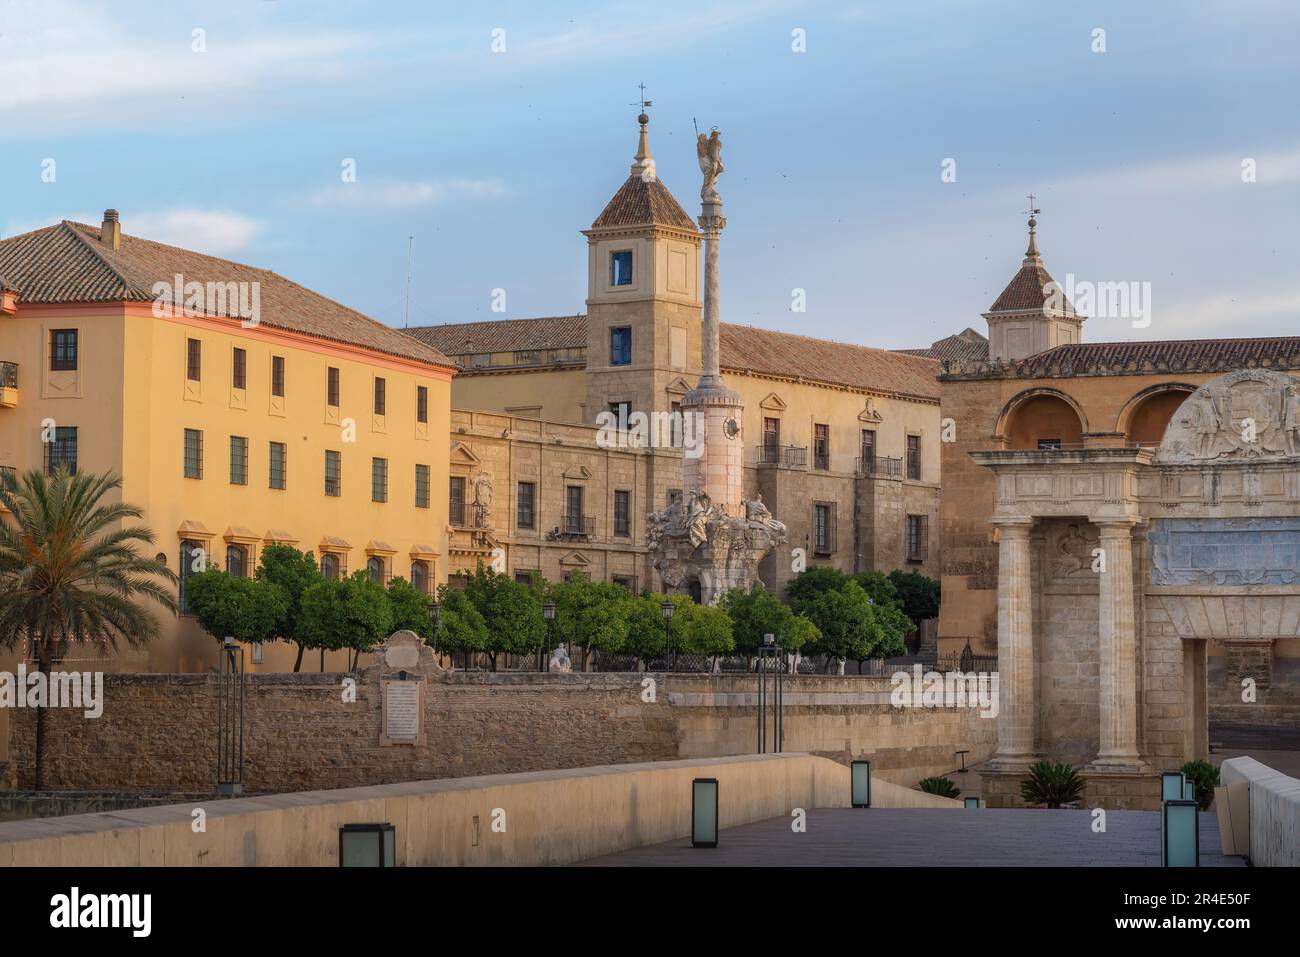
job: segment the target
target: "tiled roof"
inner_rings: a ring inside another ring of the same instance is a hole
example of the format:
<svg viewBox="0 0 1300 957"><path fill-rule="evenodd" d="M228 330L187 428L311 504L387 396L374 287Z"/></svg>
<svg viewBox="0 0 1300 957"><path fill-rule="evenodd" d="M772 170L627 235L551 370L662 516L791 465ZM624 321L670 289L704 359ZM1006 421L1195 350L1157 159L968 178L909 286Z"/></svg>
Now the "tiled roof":
<svg viewBox="0 0 1300 957"><path fill-rule="evenodd" d="M584 348L587 342L586 315L489 321L417 327L406 330L408 334L446 355L453 356L480 353L494 353L540 349Z"/></svg>
<svg viewBox="0 0 1300 957"><path fill-rule="evenodd" d="M938 398L939 363L935 359L745 326L722 323L720 333L720 365L726 370L793 377L855 388L869 388L927 398ZM586 315L577 316L453 324L409 329L408 333L451 355L549 348L586 347Z"/></svg>
<svg viewBox="0 0 1300 957"><path fill-rule="evenodd" d="M117 251L99 243L100 228L63 220L59 224L0 241L0 275L19 293L19 303L153 302L155 282L172 284L179 273L187 283L259 283L260 324L435 365L453 367L447 357L433 348L270 271L123 234Z"/></svg>
<svg viewBox="0 0 1300 957"><path fill-rule="evenodd" d="M592 228L650 225L661 225L696 231L695 223L679 204L665 185L657 178L647 179L633 174L627 179L593 223Z"/></svg>
<svg viewBox="0 0 1300 957"><path fill-rule="evenodd" d="M1015 364L1017 374L1023 376L1052 375L1054 369L1070 374L1139 372L1154 369L1164 371L1225 371L1262 366L1293 369L1300 368L1300 337L1254 338L1088 343L1057 346L1028 357Z"/></svg>
<svg viewBox="0 0 1300 957"><path fill-rule="evenodd" d="M969 327L960 333L934 342L928 349L897 350L904 353L944 361L980 361L988 359L988 339Z"/></svg>
<svg viewBox="0 0 1300 957"><path fill-rule="evenodd" d="M729 370L793 377L856 388L867 388L904 395L938 399L939 390L936 378L941 368L937 360L908 354L746 326L723 324L720 331L720 366Z"/></svg>
<svg viewBox="0 0 1300 957"><path fill-rule="evenodd" d="M1039 259L1026 259L1021 268L990 307L988 312L1017 311L1041 311L1049 296L1043 288L1054 281ZM1069 315L1076 315L1073 305L1060 293L1061 306L1060 312Z"/></svg>

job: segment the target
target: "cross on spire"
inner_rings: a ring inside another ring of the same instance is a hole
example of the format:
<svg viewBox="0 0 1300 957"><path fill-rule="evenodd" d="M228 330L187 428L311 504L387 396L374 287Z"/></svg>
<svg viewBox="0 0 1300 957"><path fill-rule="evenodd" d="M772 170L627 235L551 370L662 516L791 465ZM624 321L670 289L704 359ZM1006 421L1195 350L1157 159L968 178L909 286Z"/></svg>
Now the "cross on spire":
<svg viewBox="0 0 1300 957"><path fill-rule="evenodd" d="M1036 216L1042 211L1035 206L1036 196L1032 192L1027 195L1029 206L1025 213L1030 217L1028 221L1029 233L1029 244L1025 256L1025 264L1040 260L1040 256L1036 242Z"/></svg>
<svg viewBox="0 0 1300 957"><path fill-rule="evenodd" d="M646 117L645 110L652 106L652 101L645 98L646 85L642 81L638 86L640 93L639 101L628 105L639 106L641 111L641 116L638 120L643 123L648 122L648 117Z"/></svg>
<svg viewBox="0 0 1300 957"><path fill-rule="evenodd" d="M1027 197L1029 204L1029 208L1023 212L1031 217L1035 217L1042 211L1036 207L1035 204L1036 196L1031 192Z"/></svg>

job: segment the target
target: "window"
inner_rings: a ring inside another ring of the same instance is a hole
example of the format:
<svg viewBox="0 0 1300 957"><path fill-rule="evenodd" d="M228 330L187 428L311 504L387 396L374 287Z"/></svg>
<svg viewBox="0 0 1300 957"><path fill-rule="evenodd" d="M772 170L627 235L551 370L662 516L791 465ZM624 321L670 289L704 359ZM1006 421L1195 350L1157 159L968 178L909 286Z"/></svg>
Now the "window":
<svg viewBox="0 0 1300 957"><path fill-rule="evenodd" d="M671 424L671 443L673 448L681 448L684 444L684 421L682 415L680 402L676 401L670 402Z"/></svg>
<svg viewBox="0 0 1300 957"><path fill-rule="evenodd" d="M875 474L876 446L876 431L872 429L862 429L860 445L861 464L860 473L865 474Z"/></svg>
<svg viewBox="0 0 1300 957"><path fill-rule="evenodd" d="M186 376L187 380L198 382L201 378L201 344L200 340L189 338L187 342L187 355Z"/></svg>
<svg viewBox="0 0 1300 957"><path fill-rule="evenodd" d="M907 478L911 480L921 480L921 470L920 435L908 435L906 441L906 470Z"/></svg>
<svg viewBox="0 0 1300 957"><path fill-rule="evenodd" d="M667 494L667 504L671 505L676 501L682 499L682 489L678 488L669 488Z"/></svg>
<svg viewBox="0 0 1300 957"><path fill-rule="evenodd" d="M372 502L388 502L388 459L375 457L372 461Z"/></svg>
<svg viewBox="0 0 1300 957"><path fill-rule="evenodd" d="M230 436L230 485L247 485L248 473L248 453L247 438L239 436Z"/></svg>
<svg viewBox="0 0 1300 957"><path fill-rule="evenodd" d="M384 560L381 556L371 556L367 561L366 569L368 578L372 582L380 584L385 584L386 578Z"/></svg>
<svg viewBox="0 0 1300 957"><path fill-rule="evenodd" d="M278 397L284 397L285 393L285 361L283 357L279 356L272 356L272 395Z"/></svg>
<svg viewBox="0 0 1300 957"><path fill-rule="evenodd" d="M320 573L323 578L330 580L336 580L340 579L341 569L340 557L336 554L332 553L324 553L321 558L320 567Z"/></svg>
<svg viewBox="0 0 1300 957"><path fill-rule="evenodd" d="M779 459L780 439L780 419L773 417L764 417L763 424L763 462L770 464L777 463Z"/></svg>
<svg viewBox="0 0 1300 957"><path fill-rule="evenodd" d="M264 647L262 642L256 642L251 645L250 651L251 653L251 663L258 664L264 663Z"/></svg>
<svg viewBox="0 0 1300 957"><path fill-rule="evenodd" d="M907 560L911 562L924 562L928 555L928 517L923 515L907 515Z"/></svg>
<svg viewBox="0 0 1300 957"><path fill-rule="evenodd" d="M184 429L184 478L203 479L203 434L201 430Z"/></svg>
<svg viewBox="0 0 1300 957"><path fill-rule="evenodd" d="M836 507L834 503L814 503L814 521L813 525L814 553L820 555L829 555L834 553L836 548Z"/></svg>
<svg viewBox="0 0 1300 957"><path fill-rule="evenodd" d="M72 329L57 329L51 331L50 354L50 371L70 371L78 369L78 330Z"/></svg>
<svg viewBox="0 0 1300 957"><path fill-rule="evenodd" d="M565 524L564 530L566 534L583 534L583 521L584 487L571 485L566 487L566 501Z"/></svg>
<svg viewBox="0 0 1300 957"><path fill-rule="evenodd" d="M1061 439L1057 438L1050 438L1046 439L1039 439L1037 443L1038 450L1059 450L1061 447Z"/></svg>
<svg viewBox="0 0 1300 957"><path fill-rule="evenodd" d="M616 428L621 432L626 431L632 410L631 403L627 401L611 402L608 407L608 410L615 420Z"/></svg>
<svg viewBox="0 0 1300 957"><path fill-rule="evenodd" d="M623 286L632 284L632 259L633 255L631 250L613 251L610 255L610 286Z"/></svg>
<svg viewBox="0 0 1300 957"><path fill-rule="evenodd" d="M340 373L338 368L330 367L327 370L327 406L338 408L340 402Z"/></svg>
<svg viewBox="0 0 1300 957"><path fill-rule="evenodd" d="M518 482L517 487L517 518L516 523L519 528L530 529L535 528L535 505L536 485L532 482Z"/></svg>
<svg viewBox="0 0 1300 957"><path fill-rule="evenodd" d="M196 561L203 553L203 548L198 542L190 540L182 540L180 547L180 560L178 572L179 586L179 601L181 613L190 613L186 591L186 581L190 575L202 570L202 567L195 568Z"/></svg>
<svg viewBox="0 0 1300 957"><path fill-rule="evenodd" d="M386 380L383 378L376 377L374 381L374 389L373 412L377 415L386 415Z"/></svg>
<svg viewBox="0 0 1300 957"><path fill-rule="evenodd" d="M535 570L516 570L514 574L514 580L518 583L528 586L534 586L538 572Z"/></svg>
<svg viewBox="0 0 1300 957"><path fill-rule="evenodd" d="M77 474L78 436L77 427L57 426L54 431L53 440L45 444L45 458L46 474L52 476L62 467L66 466L71 474Z"/></svg>
<svg viewBox="0 0 1300 957"><path fill-rule="evenodd" d="M449 520L451 524L464 526L465 522L465 502L466 480L464 476L454 476L450 478L449 499Z"/></svg>
<svg viewBox="0 0 1300 957"><path fill-rule="evenodd" d="M226 572L233 576L242 578L247 576L247 551L243 546L236 544L228 544L226 551Z"/></svg>
<svg viewBox="0 0 1300 957"><path fill-rule="evenodd" d="M427 562L422 560L416 560L412 562L411 571L411 582L417 591L423 594L430 594L430 586L429 567Z"/></svg>
<svg viewBox="0 0 1300 957"><path fill-rule="evenodd" d="M428 508L430 504L430 466L419 464L415 465L415 505L419 508Z"/></svg>
<svg viewBox="0 0 1300 957"><path fill-rule="evenodd" d="M825 424L814 424L814 469L829 470L829 426Z"/></svg>
<svg viewBox="0 0 1300 957"><path fill-rule="evenodd" d="M335 497L341 495L341 452L328 450L325 453L325 495Z"/></svg>
<svg viewBox="0 0 1300 957"><path fill-rule="evenodd" d="M632 331L630 327L619 327L610 329L610 365L626 365L631 363L632 337Z"/></svg>
<svg viewBox="0 0 1300 957"><path fill-rule="evenodd" d="M417 399L416 420L420 423L428 423L428 390L426 386L417 386Z"/></svg>
<svg viewBox="0 0 1300 957"><path fill-rule="evenodd" d="M234 348L232 355L232 388L241 390L246 388L246 351L241 348Z"/></svg>
<svg viewBox="0 0 1300 957"><path fill-rule="evenodd" d="M269 442L269 488L282 490L287 486L287 447L284 443L276 442Z"/></svg>
<svg viewBox="0 0 1300 957"><path fill-rule="evenodd" d="M635 584L635 578L631 576L613 575L611 579L612 584L623 588L630 592L635 593L636 589Z"/></svg>
<svg viewBox="0 0 1300 957"><path fill-rule="evenodd" d="M624 490L616 490L614 494L614 535L630 536L630 491Z"/></svg>

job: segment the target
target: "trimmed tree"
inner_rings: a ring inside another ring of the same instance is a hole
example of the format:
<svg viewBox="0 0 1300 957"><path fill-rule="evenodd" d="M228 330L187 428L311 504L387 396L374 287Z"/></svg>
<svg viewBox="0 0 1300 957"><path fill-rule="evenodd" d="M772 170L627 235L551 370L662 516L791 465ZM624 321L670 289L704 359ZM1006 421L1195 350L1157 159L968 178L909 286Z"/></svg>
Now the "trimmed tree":
<svg viewBox="0 0 1300 957"><path fill-rule="evenodd" d="M288 612L290 601L282 588L271 582L232 575L215 568L188 576L186 580L187 605L202 628L220 643L227 636L244 643L253 644L276 640L278 629Z"/></svg>
<svg viewBox="0 0 1300 957"><path fill-rule="evenodd" d="M391 631L392 619L391 604L383 587L369 579L365 571L358 571L348 578L340 581L322 579L306 589L302 597L299 626L307 640L314 646L329 650L351 649L352 653L348 670L355 670L361 654L370 651L384 640Z"/></svg>
<svg viewBox="0 0 1300 957"><path fill-rule="evenodd" d="M565 643L568 648L582 647L584 671L590 650L615 651L622 650L628 638L629 622L634 597L623 587L609 583L594 583L584 573L574 573L568 582L549 583L545 590L546 597L555 603L556 612L552 635L553 643Z"/></svg>
<svg viewBox="0 0 1300 957"><path fill-rule="evenodd" d="M938 616L941 598L941 587L939 582L914 570L905 571L896 570L889 573L889 579L896 591L903 613L918 626L921 621Z"/></svg>
<svg viewBox="0 0 1300 957"><path fill-rule="evenodd" d="M467 595L462 591L444 584L439 590L441 627L430 642L440 654L475 653L486 649L488 641L488 629L484 619Z"/></svg>
<svg viewBox="0 0 1300 957"><path fill-rule="evenodd" d="M466 579L465 593L483 618L488 631L486 647L492 670L496 671L498 655L504 653L524 654L539 650L545 641L546 629L540 594L537 590L487 568L480 562L474 574Z"/></svg>
<svg viewBox="0 0 1300 957"><path fill-rule="evenodd" d="M392 631L409 630L415 632L427 644L432 632L432 624L430 614L432 599L402 577L395 577L390 581L387 591L392 611Z"/></svg>
<svg viewBox="0 0 1300 957"><path fill-rule="evenodd" d="M274 543L263 547L255 577L259 580L279 586L287 598L288 604L277 625L275 635L281 639L294 642L298 648L293 671L300 672L306 646L298 628L302 596L306 589L322 579L312 552L303 552L287 544Z"/></svg>
<svg viewBox="0 0 1300 957"><path fill-rule="evenodd" d="M735 645L732 634L732 620L722 608L700 605L692 603L687 610L684 634L684 651L688 653L709 656L716 662L718 656L734 649Z"/></svg>

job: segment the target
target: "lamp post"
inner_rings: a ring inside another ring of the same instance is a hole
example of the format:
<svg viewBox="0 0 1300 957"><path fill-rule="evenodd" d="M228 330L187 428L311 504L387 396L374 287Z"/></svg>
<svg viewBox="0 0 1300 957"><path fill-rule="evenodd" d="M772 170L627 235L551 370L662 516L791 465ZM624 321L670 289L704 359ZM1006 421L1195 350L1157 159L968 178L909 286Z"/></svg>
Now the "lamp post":
<svg viewBox="0 0 1300 957"><path fill-rule="evenodd" d="M435 654L437 654L437 634L441 627L440 603L436 599L431 602L430 608L431 628L431 647Z"/></svg>
<svg viewBox="0 0 1300 957"><path fill-rule="evenodd" d="M675 605L670 601L664 601L661 605L661 610L664 623L665 633L665 670L672 671L671 648L671 638L670 625L675 609Z"/></svg>
<svg viewBox="0 0 1300 957"><path fill-rule="evenodd" d="M546 672L545 653L549 649L551 642L551 635L552 623L555 617L556 609L554 602L548 601L543 604L543 612L546 623L546 636L547 648L543 649L539 657L539 672Z"/></svg>

